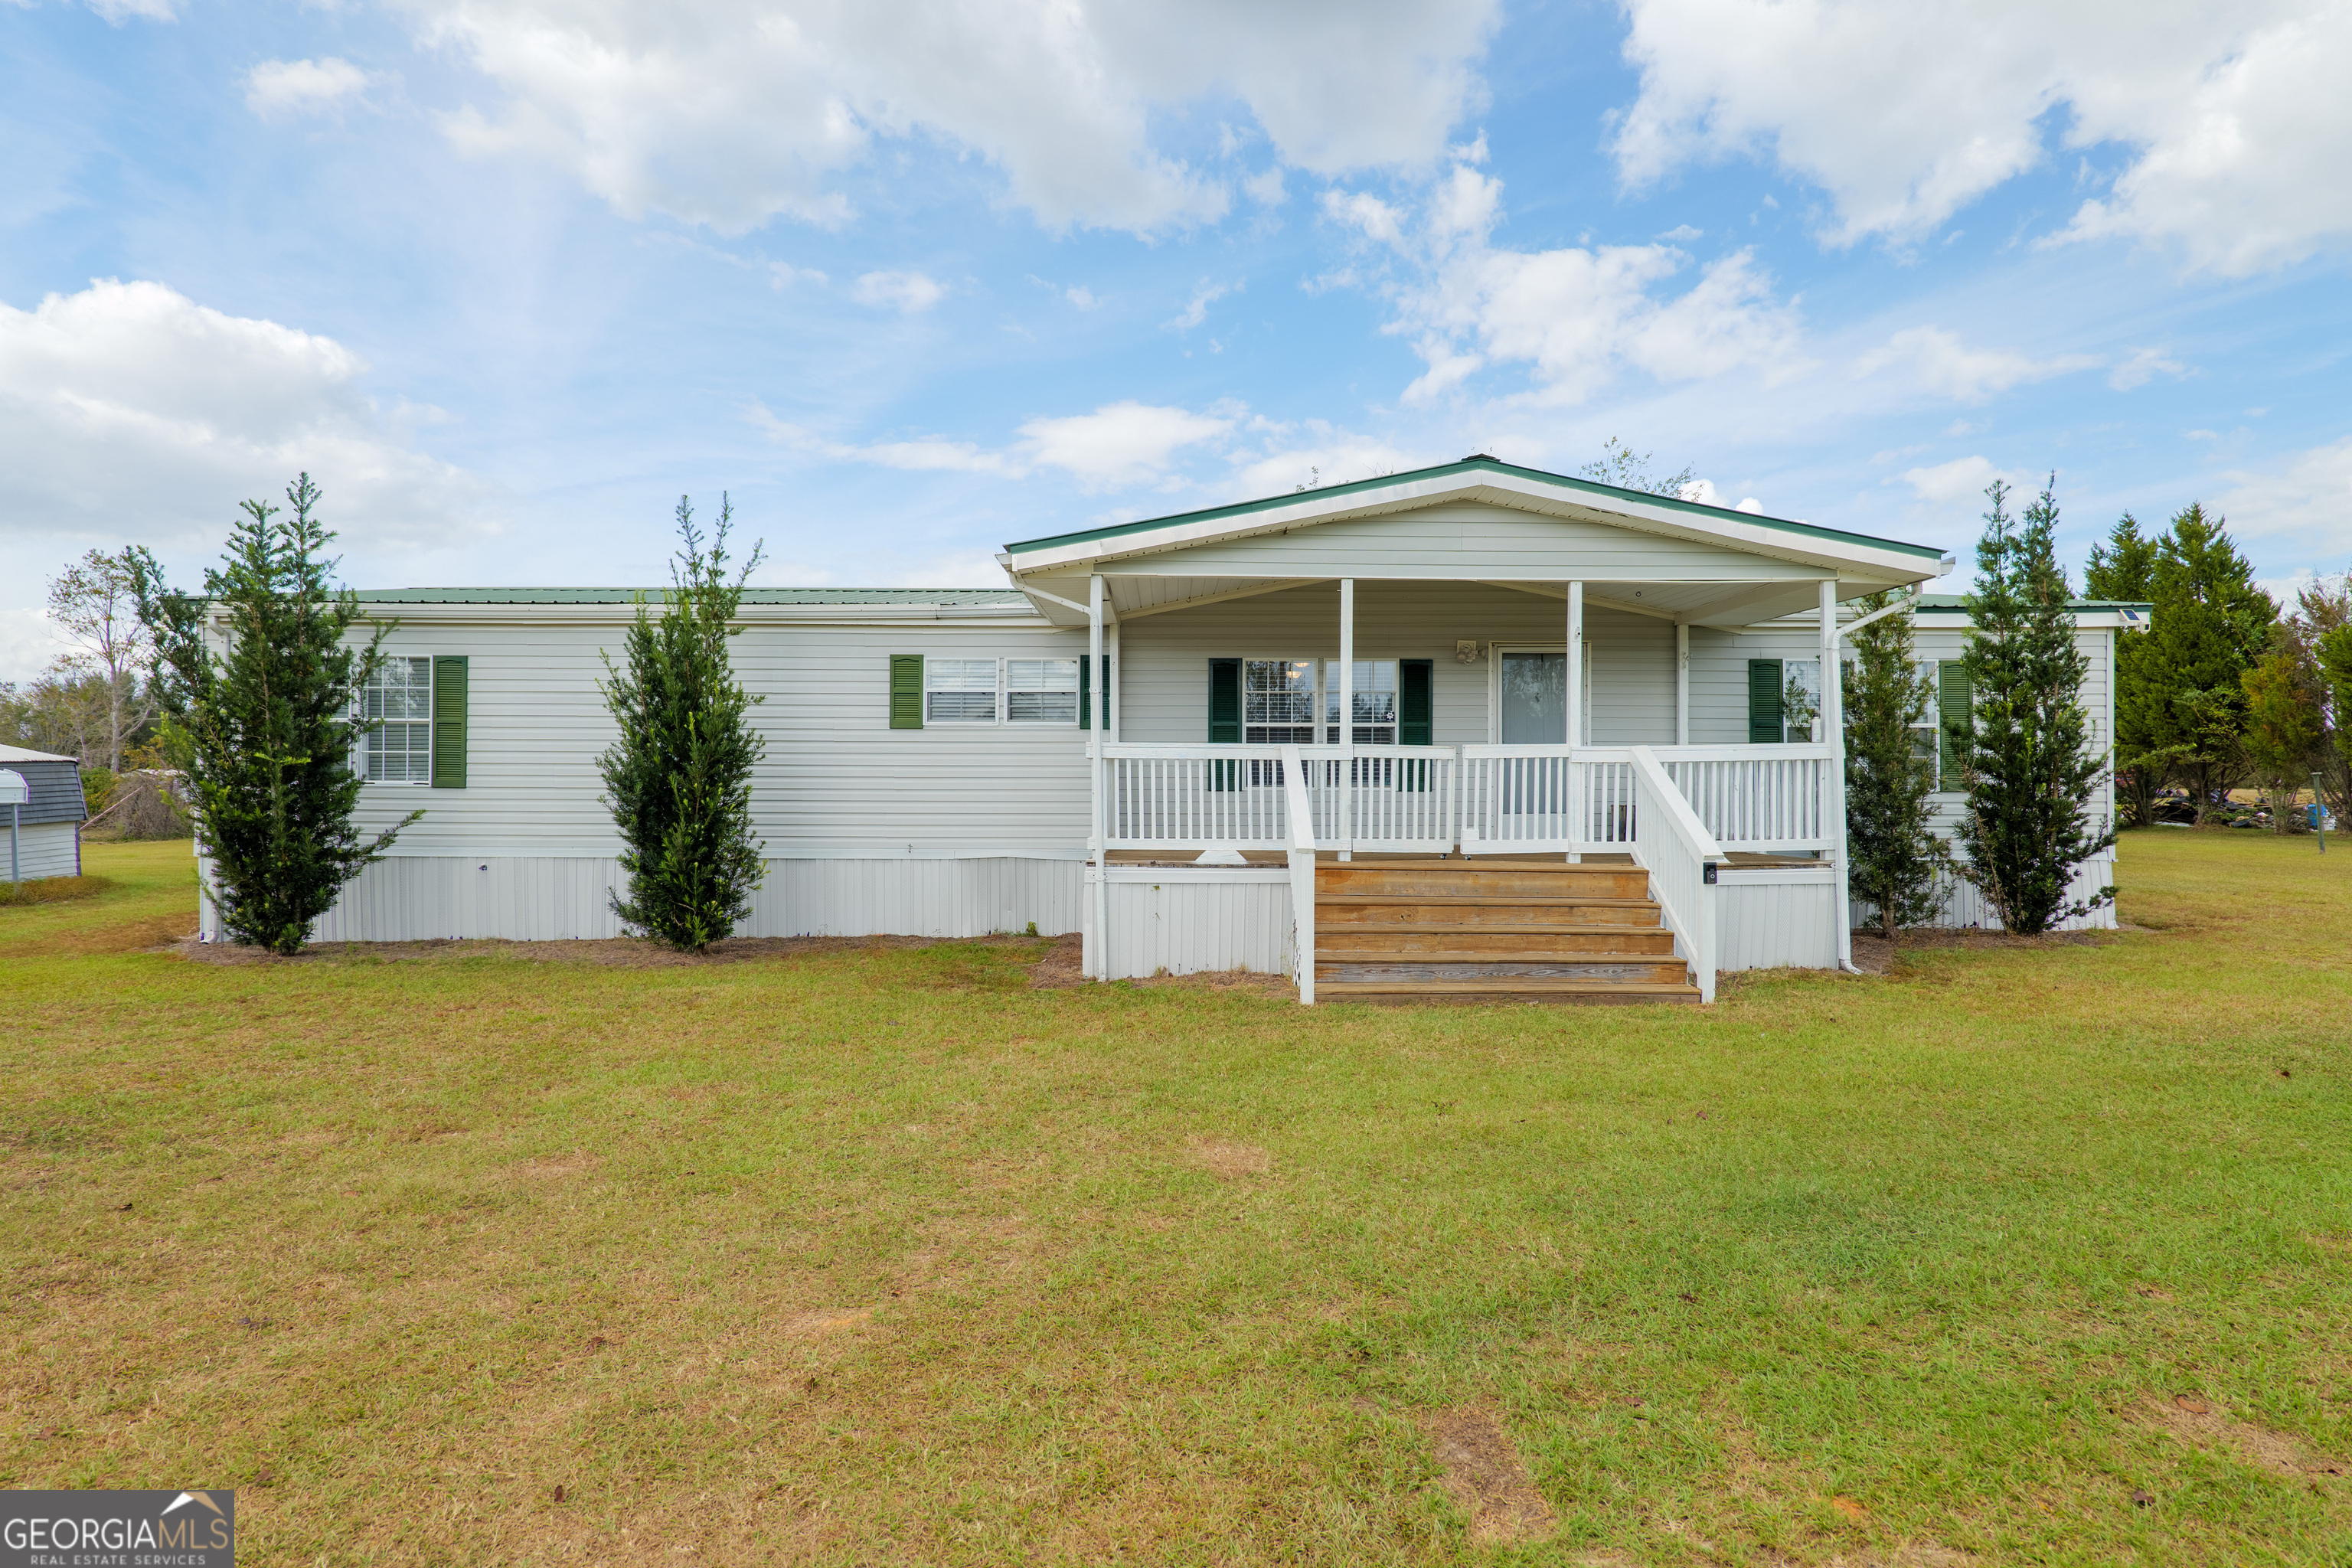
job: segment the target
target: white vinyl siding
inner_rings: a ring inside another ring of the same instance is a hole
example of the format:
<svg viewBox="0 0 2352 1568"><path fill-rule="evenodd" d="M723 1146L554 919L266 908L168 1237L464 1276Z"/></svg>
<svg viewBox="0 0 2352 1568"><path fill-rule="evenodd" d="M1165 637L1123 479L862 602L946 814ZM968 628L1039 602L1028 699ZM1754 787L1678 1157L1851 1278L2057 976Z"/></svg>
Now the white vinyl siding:
<svg viewBox="0 0 2352 1568"><path fill-rule="evenodd" d="M432 661L430 658L398 657L386 658L362 691L363 776L368 783L428 784L432 782Z"/></svg>
<svg viewBox="0 0 2352 1568"><path fill-rule="evenodd" d="M1200 744L1207 738L1207 666L1210 659L1281 653L1298 662L1337 660L1339 596L1335 585L1318 584L1129 619L1121 626L1120 739L1136 742ZM1357 586L1356 640L1360 662L1425 658L1433 662L1433 743L1486 743L1492 707L1488 645L1562 647L1565 640L1565 598L1475 584L1375 582ZM1591 669L1589 731L1595 744L1670 744L1674 742L1675 644L1673 625L1664 619L1587 606L1587 658ZM1456 658L1456 643L1475 640L1480 656L1467 664ZM1314 723L1310 713L1297 721L1311 732ZM1336 689L1336 680L1325 674L1323 689Z"/></svg>

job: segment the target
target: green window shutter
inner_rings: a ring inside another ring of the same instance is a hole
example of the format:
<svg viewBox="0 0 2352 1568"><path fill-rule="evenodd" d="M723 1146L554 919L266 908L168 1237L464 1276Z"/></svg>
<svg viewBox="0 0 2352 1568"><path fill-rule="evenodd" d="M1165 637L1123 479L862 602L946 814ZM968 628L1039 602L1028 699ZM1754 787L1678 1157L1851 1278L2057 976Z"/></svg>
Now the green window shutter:
<svg viewBox="0 0 2352 1568"><path fill-rule="evenodd" d="M1243 741L1241 720L1241 661L1237 658L1220 658L1209 660L1208 742L1213 744L1239 744Z"/></svg>
<svg viewBox="0 0 2352 1568"><path fill-rule="evenodd" d="M1945 791L1959 790L1959 763L1952 742L1951 728L1969 726L1971 714L1971 689L1967 670L1959 659L1944 659L1937 665L1938 753L1941 774L1937 787Z"/></svg>
<svg viewBox="0 0 2352 1568"><path fill-rule="evenodd" d="M888 728L919 730L923 727L924 656L889 656Z"/></svg>
<svg viewBox="0 0 2352 1568"><path fill-rule="evenodd" d="M433 660L432 787L464 789L467 785L468 687L468 656L436 656Z"/></svg>
<svg viewBox="0 0 2352 1568"><path fill-rule="evenodd" d="M1433 661L1426 659L1400 660L1399 743L1404 745L1426 746L1433 744Z"/></svg>
<svg viewBox="0 0 2352 1568"><path fill-rule="evenodd" d="M1090 678L1093 663L1092 658L1082 657L1079 661L1080 667L1078 727L1082 730L1092 729L1092 681ZM1107 695L1110 688L1112 667L1110 656L1107 653L1101 657L1102 687ZM1106 696L1106 727L1108 723L1108 700Z"/></svg>
<svg viewBox="0 0 2352 1568"><path fill-rule="evenodd" d="M1782 661L1776 659L1751 659L1748 661L1748 742L1767 745L1781 743L1784 738L1782 697L1784 678Z"/></svg>
<svg viewBox="0 0 2352 1568"><path fill-rule="evenodd" d="M1237 658L1209 659L1208 740L1211 744L1239 744L1242 741L1241 660ZM1213 762L1209 764L1211 791L1228 792L1241 788L1239 762Z"/></svg>

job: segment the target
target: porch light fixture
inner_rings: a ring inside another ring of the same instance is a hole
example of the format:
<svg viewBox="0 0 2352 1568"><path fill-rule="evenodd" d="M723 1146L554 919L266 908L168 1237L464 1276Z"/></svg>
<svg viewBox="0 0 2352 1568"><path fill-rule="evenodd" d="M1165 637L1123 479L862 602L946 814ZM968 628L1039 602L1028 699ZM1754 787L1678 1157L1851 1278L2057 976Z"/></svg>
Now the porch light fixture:
<svg viewBox="0 0 2352 1568"><path fill-rule="evenodd" d="M1478 662L1480 645L1476 640L1457 640L1455 654L1457 662L1467 665Z"/></svg>

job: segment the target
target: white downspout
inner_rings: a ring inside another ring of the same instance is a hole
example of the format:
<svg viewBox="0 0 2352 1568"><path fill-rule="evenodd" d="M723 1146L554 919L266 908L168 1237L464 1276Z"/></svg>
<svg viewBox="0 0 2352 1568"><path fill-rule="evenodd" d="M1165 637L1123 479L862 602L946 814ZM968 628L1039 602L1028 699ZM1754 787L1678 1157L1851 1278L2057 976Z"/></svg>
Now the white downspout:
<svg viewBox="0 0 2352 1568"><path fill-rule="evenodd" d="M1089 687L1095 689L1088 733L1092 854L1096 868L1093 893L1093 925L1097 949L1092 978L1108 980L1109 955L1107 927L1107 831L1103 767L1103 740L1108 702L1103 675L1105 578L1097 573L1089 577L1088 633Z"/></svg>
<svg viewBox="0 0 2352 1568"><path fill-rule="evenodd" d="M1569 815L1570 847L1566 857L1568 863L1581 863L1580 845L1589 827L1582 766L1575 760L1575 751L1584 743L1582 690L1584 626L1583 582L1577 580L1567 583L1567 647L1564 674L1566 685L1565 702Z"/></svg>
<svg viewBox="0 0 2352 1568"><path fill-rule="evenodd" d="M1850 876L1845 800L1842 667L1839 657L1840 631L1836 621L1838 584L1833 577L1819 584L1822 710L1824 739L1832 750L1823 808L1832 815L1836 872L1834 902L1835 941L1838 967L1846 973L1860 973L1853 962L1851 942Z"/></svg>
<svg viewBox="0 0 2352 1568"><path fill-rule="evenodd" d="M1686 622L1677 621L1675 625L1676 709L1676 746L1689 745L1690 626Z"/></svg>
<svg viewBox="0 0 2352 1568"><path fill-rule="evenodd" d="M1340 579L1339 724L1342 758L1340 788L1343 804L1339 859L1351 862L1356 824L1355 752L1352 719L1352 675L1354 659L1355 583L1351 577Z"/></svg>

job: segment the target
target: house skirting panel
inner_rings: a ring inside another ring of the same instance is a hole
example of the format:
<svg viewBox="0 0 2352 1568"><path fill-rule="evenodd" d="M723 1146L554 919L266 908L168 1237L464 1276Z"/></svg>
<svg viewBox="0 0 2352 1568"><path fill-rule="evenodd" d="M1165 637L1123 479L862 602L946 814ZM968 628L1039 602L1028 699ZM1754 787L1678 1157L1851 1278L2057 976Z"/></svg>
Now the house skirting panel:
<svg viewBox="0 0 2352 1568"><path fill-rule="evenodd" d="M1026 931L1033 922L1041 935L1061 935L1079 929L1084 867L1076 860L997 857L968 859L913 858L772 859L740 936L895 934L954 938ZM383 942L481 938L522 941L601 939L625 934L610 906L626 879L613 858L394 856L366 868L312 929L317 942ZM200 926L208 941L223 936L216 912L205 899Z"/></svg>
<svg viewBox="0 0 2352 1568"><path fill-rule="evenodd" d="M70 822L27 824L17 829L16 860L18 876L25 881L81 874L78 825ZM10 830L6 814L0 814L0 878L8 875L6 837Z"/></svg>
<svg viewBox="0 0 2352 1568"><path fill-rule="evenodd" d="M1937 891L1942 906L1929 925L1942 928L1999 930L2001 923L1979 889L1945 870L1937 875ZM2115 883L2115 861L2111 857L2084 863L2079 867L2066 891L2067 901L2089 900L2102 888ZM2116 907L2110 903L2085 915L2060 921L2053 929L2061 931L2115 930L2117 926ZM1851 904L1851 919L1857 929L1874 925L1878 916L1874 904L1857 899Z"/></svg>
<svg viewBox="0 0 2352 1568"><path fill-rule="evenodd" d="M1083 867L1087 901L1086 925L1088 973L1105 973L1110 980L1233 971L1290 974L1295 967L1289 873L1286 868L1113 868L1105 873ZM1092 895L1096 878L1106 878L1102 889L1108 936L1099 941L1093 926ZM1092 962L1097 951L1108 952L1108 969L1097 972Z"/></svg>
<svg viewBox="0 0 2352 1568"><path fill-rule="evenodd" d="M1787 967L1834 969L1839 965L1835 916L1838 892L1836 870L1831 866L1724 869L1719 872L1717 897L1717 973Z"/></svg>

